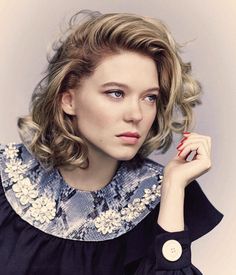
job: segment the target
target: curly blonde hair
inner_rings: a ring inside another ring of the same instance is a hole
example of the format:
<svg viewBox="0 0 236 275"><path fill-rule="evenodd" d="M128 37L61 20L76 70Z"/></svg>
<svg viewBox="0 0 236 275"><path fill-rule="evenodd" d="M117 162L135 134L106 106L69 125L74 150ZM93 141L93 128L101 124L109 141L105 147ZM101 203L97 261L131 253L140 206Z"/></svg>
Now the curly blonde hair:
<svg viewBox="0 0 236 275"><path fill-rule="evenodd" d="M62 93L71 88L79 87L81 78L90 76L98 65L106 55L118 53L123 50L134 51L151 57L155 62L159 77L160 95L157 101L158 113L144 143L136 154L142 157L146 157L155 150L160 150L164 153L169 147L173 138L173 132L180 133L190 129L193 119L192 107L201 103L199 98L201 91L201 84L191 76L191 64L183 62L180 56L181 46L173 38L166 26L160 20L128 13L114 13L104 14L87 10L82 10L70 19L68 31L54 44L54 55L50 57L46 75L36 87L32 96L29 116L18 118L19 134L23 142L45 167L49 168L67 165L86 168L88 164L88 149L82 138L79 137L73 117L63 112L60 102ZM85 15L82 20L77 20L81 15Z"/></svg>

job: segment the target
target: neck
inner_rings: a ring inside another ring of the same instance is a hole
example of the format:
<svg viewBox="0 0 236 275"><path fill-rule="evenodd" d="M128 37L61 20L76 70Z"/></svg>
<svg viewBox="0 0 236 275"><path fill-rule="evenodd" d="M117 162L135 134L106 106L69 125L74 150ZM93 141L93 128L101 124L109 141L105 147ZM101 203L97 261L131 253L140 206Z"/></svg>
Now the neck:
<svg viewBox="0 0 236 275"><path fill-rule="evenodd" d="M89 156L89 167L86 169L76 168L72 170L65 167L59 167L60 172L67 184L76 189L83 191L96 191L106 186L111 180L115 174L117 169L119 165L119 161L109 157L102 158L94 154L93 153L93 157Z"/></svg>

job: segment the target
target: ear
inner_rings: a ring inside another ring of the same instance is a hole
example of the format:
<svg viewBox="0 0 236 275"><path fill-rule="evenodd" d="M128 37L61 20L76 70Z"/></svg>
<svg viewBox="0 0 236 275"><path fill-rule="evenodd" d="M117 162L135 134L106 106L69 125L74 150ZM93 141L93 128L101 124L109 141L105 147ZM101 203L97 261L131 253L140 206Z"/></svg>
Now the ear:
<svg viewBox="0 0 236 275"><path fill-rule="evenodd" d="M70 90L63 92L61 99L61 106L63 110L66 114L73 115L75 115L75 91L71 89Z"/></svg>

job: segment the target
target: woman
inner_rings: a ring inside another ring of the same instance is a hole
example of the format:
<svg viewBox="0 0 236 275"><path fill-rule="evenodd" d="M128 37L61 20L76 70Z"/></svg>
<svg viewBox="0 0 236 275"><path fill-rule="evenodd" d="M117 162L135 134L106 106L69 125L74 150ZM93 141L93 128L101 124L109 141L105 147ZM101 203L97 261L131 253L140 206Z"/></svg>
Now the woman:
<svg viewBox="0 0 236 275"><path fill-rule="evenodd" d="M132 14L101 14L97 12L81 11L87 15L82 22L76 23L78 14L72 17L67 35L57 43L54 56L50 58L46 77L37 85L32 98L30 115L17 120L22 143L18 144L12 143L1 146L0 244L0 269L3 275L69 274L124 275L179 274L202 274L191 262L191 242L203 236L217 225L223 216L208 200L195 179L209 170L211 165L211 142L210 137L195 133L185 132L190 129L192 118L192 107L200 102L200 84L192 78L190 64L182 61L179 55L180 48L161 21ZM183 134L175 155L165 168L147 157L156 148L165 152L172 142L172 132Z"/></svg>

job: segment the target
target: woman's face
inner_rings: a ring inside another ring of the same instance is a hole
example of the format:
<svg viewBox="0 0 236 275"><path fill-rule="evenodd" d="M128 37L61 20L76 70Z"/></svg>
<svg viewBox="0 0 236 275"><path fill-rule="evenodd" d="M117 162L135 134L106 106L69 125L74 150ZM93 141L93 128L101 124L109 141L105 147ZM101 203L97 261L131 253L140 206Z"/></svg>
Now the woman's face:
<svg viewBox="0 0 236 275"><path fill-rule="evenodd" d="M156 99L158 95L158 76L155 64L151 58L135 52L124 51L124 52L105 57L91 76L83 79L79 88L67 91L63 96L62 101L62 106L64 111L69 114L75 115L80 135L85 141L88 146L91 155L96 154L118 160L128 160L134 157L137 152L142 145L151 127L156 115ZM141 135L139 139L133 138L125 139L117 136L126 132L135 132Z"/></svg>

